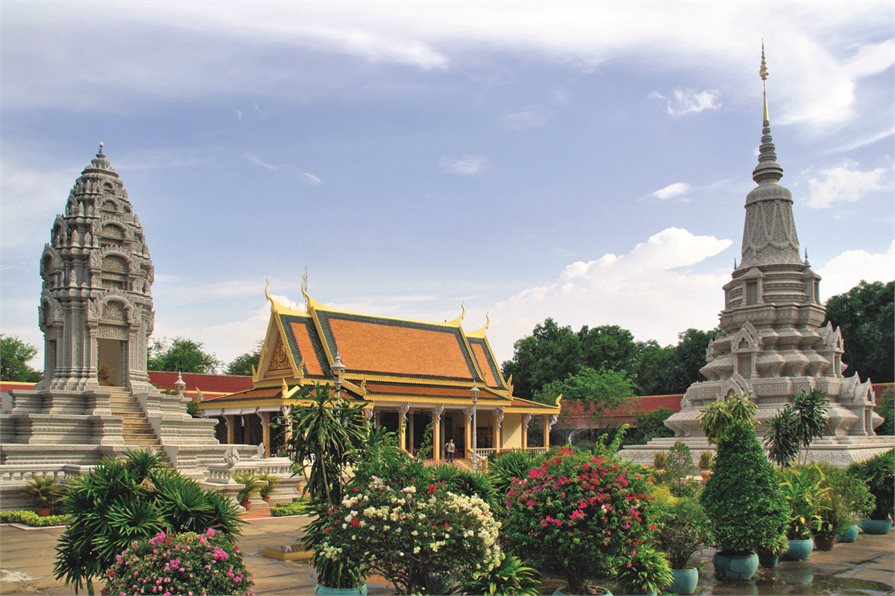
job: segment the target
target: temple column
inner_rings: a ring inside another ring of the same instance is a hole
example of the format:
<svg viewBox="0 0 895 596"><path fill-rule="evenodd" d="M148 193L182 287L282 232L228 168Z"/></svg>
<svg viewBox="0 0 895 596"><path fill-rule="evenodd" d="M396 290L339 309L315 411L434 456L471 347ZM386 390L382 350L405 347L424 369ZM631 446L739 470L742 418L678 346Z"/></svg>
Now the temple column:
<svg viewBox="0 0 895 596"><path fill-rule="evenodd" d="M545 415L542 418L543 437L544 435L543 444L544 449L549 448L549 436L550 430L549 417Z"/></svg>
<svg viewBox="0 0 895 596"><path fill-rule="evenodd" d="M408 416L409 421L408 422L409 443L407 449L409 453L414 454L414 439L415 435L414 430L414 419L415 417L412 411Z"/></svg>
<svg viewBox="0 0 895 596"><path fill-rule="evenodd" d="M270 412L260 412L259 415L261 419L262 429L262 440L264 447L264 457L267 458L271 456L271 446L270 423Z"/></svg>
<svg viewBox="0 0 895 596"><path fill-rule="evenodd" d="M433 444L432 448L433 460L437 462L441 461L441 420L444 409L444 405L439 405L434 408L432 418L433 431L432 436Z"/></svg>
<svg viewBox="0 0 895 596"><path fill-rule="evenodd" d="M409 409L409 404L404 404L399 411L399 445L402 450L407 451L406 444L406 434L407 416Z"/></svg>
<svg viewBox="0 0 895 596"><path fill-rule="evenodd" d="M498 452L502 449L502 424L504 416L504 412L502 408L499 408L495 410L493 417L494 422L493 431L493 443L492 447Z"/></svg>
<svg viewBox="0 0 895 596"><path fill-rule="evenodd" d="M292 428L290 420L287 416L288 409L284 407L281 410L282 419L280 420L283 424L282 428L283 436L283 445L288 447L291 441L292 435Z"/></svg>
<svg viewBox="0 0 895 596"><path fill-rule="evenodd" d="M226 422L227 438L227 444L233 444L235 435L235 417L231 415L226 415L225 418Z"/></svg>
<svg viewBox="0 0 895 596"><path fill-rule="evenodd" d="M522 434L522 449L527 451L528 447L528 425L531 423L532 415L530 414L523 415Z"/></svg>

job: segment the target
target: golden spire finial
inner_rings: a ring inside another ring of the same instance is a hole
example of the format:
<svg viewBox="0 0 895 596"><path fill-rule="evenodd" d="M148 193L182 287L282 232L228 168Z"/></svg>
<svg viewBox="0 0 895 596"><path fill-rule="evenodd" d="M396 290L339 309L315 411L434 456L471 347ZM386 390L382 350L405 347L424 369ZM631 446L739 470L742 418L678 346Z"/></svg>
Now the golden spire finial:
<svg viewBox="0 0 895 596"><path fill-rule="evenodd" d="M763 112L763 122L769 122L769 116L766 87L766 80L768 76L768 72L765 51L764 43L762 39L761 65L759 73L763 83L763 97L764 101Z"/></svg>
<svg viewBox="0 0 895 596"><path fill-rule="evenodd" d="M485 324L483 330L487 331L490 325L490 316L489 312L486 312L485 317Z"/></svg>
<svg viewBox="0 0 895 596"><path fill-rule="evenodd" d="M271 304L272 308L274 302L269 292L270 283L268 279L266 277L265 282L264 293L266 298Z"/></svg>

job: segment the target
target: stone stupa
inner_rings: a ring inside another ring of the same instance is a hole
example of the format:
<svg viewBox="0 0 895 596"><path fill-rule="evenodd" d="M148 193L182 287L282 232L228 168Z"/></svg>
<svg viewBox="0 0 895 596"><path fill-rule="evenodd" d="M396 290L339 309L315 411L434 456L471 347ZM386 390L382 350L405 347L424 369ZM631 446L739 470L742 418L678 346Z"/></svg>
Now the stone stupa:
<svg viewBox="0 0 895 596"><path fill-rule="evenodd" d="M758 406L759 434L763 433L769 420L801 391L820 389L830 399L826 432L810 446L809 458L843 466L895 447L895 437L876 436L874 430L883 420L873 409L875 402L870 380L862 381L857 372L847 378L842 374L848 366L841 361L844 348L840 330L825 322L826 310L820 299L820 277L811 269L806 255L802 259L792 209L793 202L790 190L779 184L784 171L778 163L769 121L767 95L765 87L762 134L758 160L752 176L757 185L746 197L741 261L732 274L732 278L724 287L725 307L720 316L721 335L708 346L705 365L700 371L707 381L692 383L683 397L681 411L668 418L664 424L675 432L675 438L654 439L647 445L627 447L623 455L640 463L652 463L655 452L668 450L676 441L684 441L696 454L713 449L700 430L698 416L711 402L733 395L746 395ZM768 75L763 47L760 76L764 82Z"/></svg>
<svg viewBox="0 0 895 596"><path fill-rule="evenodd" d="M57 215L39 263L43 284L38 310L39 325L44 334L44 379L31 390L13 390L4 401L0 421L0 488L5 490L38 472L61 476L80 473L106 455L118 454L129 448L149 448L162 453L171 464L194 477L205 477L209 464L223 461L226 446L219 444L214 434L215 420L193 418L185 411L189 399L180 395L162 395L149 381L147 370L147 341L153 330L154 314L151 292L154 270L144 234L121 179L112 167L100 144L99 151L74 183L63 214ZM239 446L248 456L256 449L252 446Z"/></svg>

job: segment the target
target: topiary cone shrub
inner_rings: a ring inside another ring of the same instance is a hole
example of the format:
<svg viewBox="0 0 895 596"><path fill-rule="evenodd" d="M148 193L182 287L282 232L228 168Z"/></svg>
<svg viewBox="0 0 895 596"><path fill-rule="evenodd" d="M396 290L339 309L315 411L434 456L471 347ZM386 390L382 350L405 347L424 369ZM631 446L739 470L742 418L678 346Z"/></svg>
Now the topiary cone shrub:
<svg viewBox="0 0 895 596"><path fill-rule="evenodd" d="M756 552L761 549L770 547L786 529L788 518L788 506L780 490L776 473L765 455L752 427L746 422L734 421L729 423L719 438L717 455L713 475L709 478L701 495L700 500L710 520L715 544L724 554L741 555Z"/></svg>
<svg viewBox="0 0 895 596"><path fill-rule="evenodd" d="M616 570L618 564L627 562L655 528L650 522L648 492L645 478L632 467L603 457L563 449L528 472L527 477L515 479L506 497L506 517L504 533L509 552L523 553L526 560L543 572L566 577L569 594L584 594L586 580Z"/></svg>

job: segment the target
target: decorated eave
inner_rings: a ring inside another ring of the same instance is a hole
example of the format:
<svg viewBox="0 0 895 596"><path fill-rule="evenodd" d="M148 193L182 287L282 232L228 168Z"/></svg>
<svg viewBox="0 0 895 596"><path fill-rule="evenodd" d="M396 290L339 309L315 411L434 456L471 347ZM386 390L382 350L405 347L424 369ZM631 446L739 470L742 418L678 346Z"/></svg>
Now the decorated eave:
<svg viewBox="0 0 895 596"><path fill-rule="evenodd" d="M341 384L342 394L371 406L418 404L469 407L472 402L470 391L473 385L479 388L478 405L513 412L537 414L558 414L561 408L513 397L512 379L504 379L487 338L488 318L483 328L467 333L462 326L465 309L453 320L442 322L421 321L352 312L325 306L310 297L303 279L302 292L306 306L304 313L275 301L265 286L265 294L270 304L271 313L258 367L252 376L253 389L207 398L200 403L200 408L209 414L227 409L276 408L294 404L300 387L317 384L333 385L332 367L337 356L345 366Z"/></svg>

